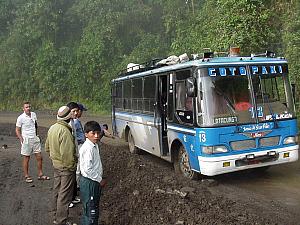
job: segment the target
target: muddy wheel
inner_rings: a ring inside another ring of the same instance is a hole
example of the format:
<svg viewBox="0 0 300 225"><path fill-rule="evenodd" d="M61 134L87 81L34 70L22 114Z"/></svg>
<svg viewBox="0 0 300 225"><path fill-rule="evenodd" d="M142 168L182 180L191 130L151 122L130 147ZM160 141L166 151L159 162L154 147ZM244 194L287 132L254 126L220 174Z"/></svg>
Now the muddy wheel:
<svg viewBox="0 0 300 225"><path fill-rule="evenodd" d="M188 154L183 146L182 145L179 149L177 156L174 161L174 165L175 173L181 175L182 175L187 178L193 180L197 179L199 176L199 174L191 169L189 162Z"/></svg>
<svg viewBox="0 0 300 225"><path fill-rule="evenodd" d="M139 149L135 146L135 143L134 138L131 132L131 130L129 130L128 135L128 139L129 151L134 154L135 154L139 153Z"/></svg>

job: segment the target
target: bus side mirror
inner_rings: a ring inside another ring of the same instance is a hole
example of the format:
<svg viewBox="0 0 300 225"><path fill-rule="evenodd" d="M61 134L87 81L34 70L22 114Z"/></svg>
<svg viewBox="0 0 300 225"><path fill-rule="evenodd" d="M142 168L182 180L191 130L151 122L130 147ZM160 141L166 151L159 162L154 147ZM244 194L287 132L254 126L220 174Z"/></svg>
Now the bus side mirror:
<svg viewBox="0 0 300 225"><path fill-rule="evenodd" d="M195 78L191 77L190 77L186 79L186 92L188 97L196 97L197 90L196 86L196 82Z"/></svg>

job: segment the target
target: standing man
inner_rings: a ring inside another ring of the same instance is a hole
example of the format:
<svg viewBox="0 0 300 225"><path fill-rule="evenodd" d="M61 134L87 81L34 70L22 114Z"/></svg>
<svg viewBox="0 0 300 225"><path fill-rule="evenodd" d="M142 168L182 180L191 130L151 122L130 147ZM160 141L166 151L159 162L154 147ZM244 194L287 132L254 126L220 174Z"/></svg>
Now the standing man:
<svg viewBox="0 0 300 225"><path fill-rule="evenodd" d="M23 160L22 165L25 178L25 182L30 183L34 182L29 175L29 164L30 156L34 153L37 161L38 177L39 180L47 180L51 179L47 176L43 175L42 168L42 164L41 145L39 137L37 135L37 117L35 113L31 111L31 106L30 102L26 101L23 105L23 109L24 113L20 115L17 119L16 124L16 134L21 144L21 155L23 155Z"/></svg>
<svg viewBox="0 0 300 225"><path fill-rule="evenodd" d="M78 116L79 108L78 104L75 102L69 102L67 105L67 106L70 110L71 112L71 116L69 124L70 125L72 129L72 133L74 137L75 141L76 149L77 156L78 154L78 146L76 130L75 126L74 121L77 117Z"/></svg>
<svg viewBox="0 0 300 225"><path fill-rule="evenodd" d="M75 141L77 141L77 149L78 149L77 153L84 142L85 140L85 135L82 124L80 120L80 119L82 115L83 111L87 111L87 110L83 104L79 103L77 103L78 108L76 116L76 118L74 118L74 127L76 138L75 136ZM76 184L74 188L73 196L72 201L69 206L71 208L76 204L80 202L80 198L78 196L79 182L80 172L79 163L79 159L78 157L78 161L76 173Z"/></svg>
<svg viewBox="0 0 300 225"><path fill-rule="evenodd" d="M72 129L69 123L71 119L72 114L70 108L66 106L63 106L59 108L57 115L57 122L50 127L46 141L45 148L46 152L49 154L53 164L54 170L54 219L53 223L60 225L70 225L74 224L68 221L69 209L69 204L72 199L73 190L75 182L75 173L77 165L77 160L75 143L74 138L72 134Z"/></svg>
<svg viewBox="0 0 300 225"><path fill-rule="evenodd" d="M98 225L99 213L99 207L101 191L105 185L106 181L103 177L103 168L100 155L100 150L98 144L100 138L101 132L101 128L99 124L95 121L90 121L85 124L84 128L86 140L82 146L79 150L80 156L80 169L81 173L80 182L80 189L83 209L82 214L81 221L81 225Z"/></svg>
<svg viewBox="0 0 300 225"><path fill-rule="evenodd" d="M69 123L72 129L72 133L74 137L75 141L76 151L77 158L79 155L79 143L78 138L77 129L75 126L75 121L78 117L79 111L80 111L79 106L76 102L69 102L67 105L71 111L71 119ZM77 197L77 185L78 187L77 178L77 170L79 169L79 165L77 163L77 167L76 171L74 171L76 177L75 181L75 185L74 185L72 201L70 202L69 207L70 208L74 207L74 204L79 203L81 198Z"/></svg>
<svg viewBox="0 0 300 225"><path fill-rule="evenodd" d="M77 117L74 120L74 124L76 132L76 137L79 149L81 146L85 141L85 135L83 127L81 122L80 119L82 115L83 111L87 111L87 109L83 104L79 103L77 103L78 107Z"/></svg>

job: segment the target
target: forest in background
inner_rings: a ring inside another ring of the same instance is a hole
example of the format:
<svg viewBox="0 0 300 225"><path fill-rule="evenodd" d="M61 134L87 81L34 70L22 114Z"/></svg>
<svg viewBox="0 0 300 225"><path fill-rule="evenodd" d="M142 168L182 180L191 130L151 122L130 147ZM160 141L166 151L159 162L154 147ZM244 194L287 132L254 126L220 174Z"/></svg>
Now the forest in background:
<svg viewBox="0 0 300 225"><path fill-rule="evenodd" d="M110 81L131 62L138 63L149 61L154 58L160 58L175 54L179 55L183 53L202 53L204 48L209 48L213 51L228 51L230 46L239 46L243 56L252 53L262 53L268 50L276 52L276 56L285 56L289 62L290 80L298 86L297 96L299 96L300 82L300 0L125 0L0 0L0 110L12 110L19 109L25 99L31 101L35 109L56 109L61 105L71 101L79 101L83 103L93 112L108 112L110 108Z"/></svg>

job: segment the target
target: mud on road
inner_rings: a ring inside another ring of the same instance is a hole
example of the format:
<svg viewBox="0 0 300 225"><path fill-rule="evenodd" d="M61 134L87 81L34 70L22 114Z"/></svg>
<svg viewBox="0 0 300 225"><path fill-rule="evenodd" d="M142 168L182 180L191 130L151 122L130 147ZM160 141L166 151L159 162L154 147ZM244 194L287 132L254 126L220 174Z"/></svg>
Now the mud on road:
<svg viewBox="0 0 300 225"><path fill-rule="evenodd" d="M169 225L182 224L186 225L207 224L227 224L255 224L259 225L266 224L284 224L289 225L300 224L300 216L297 210L293 210L280 201L226 182L226 176L214 178L204 178L197 181L191 181L177 177L174 173L172 165L154 156L144 153L137 155L130 154L126 143L119 139L104 139L101 148L101 155L104 166L104 172L108 179L108 183L101 197L101 208L100 225ZM24 182L21 166L21 159L19 151L20 146L14 134L16 115L0 113L0 146L6 144L8 148L0 148L0 225L48 225L52 224L51 210L50 206L52 189L52 181L37 181L36 163L34 157L30 161L30 174L35 179L31 185ZM41 126L39 130L44 141L49 126L56 118L52 115L45 115L41 116L37 113ZM70 216L72 221L79 223L81 212L81 205L79 204L70 209ZM52 177L53 173L51 163L47 155L43 151L44 163L44 173ZM250 176L249 182L255 182L255 177L260 175L254 175L250 172L243 172L228 178L237 180L241 176ZM83 121L91 119L107 123L109 118L86 116Z"/></svg>

